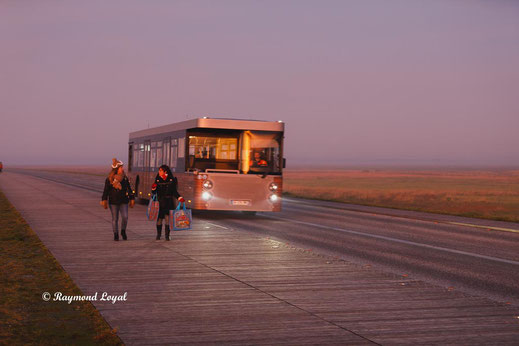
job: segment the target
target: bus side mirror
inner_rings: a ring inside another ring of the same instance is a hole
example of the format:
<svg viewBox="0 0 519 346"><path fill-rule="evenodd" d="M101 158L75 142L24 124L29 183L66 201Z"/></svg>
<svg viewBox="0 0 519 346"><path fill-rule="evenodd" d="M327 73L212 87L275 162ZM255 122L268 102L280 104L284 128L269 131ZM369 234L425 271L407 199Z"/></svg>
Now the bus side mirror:
<svg viewBox="0 0 519 346"><path fill-rule="evenodd" d="M282 168L286 168L286 158L283 158Z"/></svg>

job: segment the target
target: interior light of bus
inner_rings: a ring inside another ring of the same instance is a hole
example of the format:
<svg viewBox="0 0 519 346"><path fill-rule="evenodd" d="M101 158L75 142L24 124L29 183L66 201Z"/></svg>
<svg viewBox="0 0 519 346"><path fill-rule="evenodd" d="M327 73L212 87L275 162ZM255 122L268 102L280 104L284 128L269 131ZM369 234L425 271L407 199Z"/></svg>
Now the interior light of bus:
<svg viewBox="0 0 519 346"><path fill-rule="evenodd" d="M204 188L209 190L210 189L213 187L213 183L209 180L205 180L203 183L203 186Z"/></svg>
<svg viewBox="0 0 519 346"><path fill-rule="evenodd" d="M275 183L271 183L269 186L269 190L272 191L277 191L278 187L279 186Z"/></svg>
<svg viewBox="0 0 519 346"><path fill-rule="evenodd" d="M283 121L282 120L278 120L278 123L282 123Z"/></svg>
<svg viewBox="0 0 519 346"><path fill-rule="evenodd" d="M202 199L206 201L210 201L208 200L212 199L213 195L209 192L208 191L204 191L202 194Z"/></svg>
<svg viewBox="0 0 519 346"><path fill-rule="evenodd" d="M271 202L277 202L279 198L277 195L273 194L269 197L269 198Z"/></svg>
<svg viewBox="0 0 519 346"><path fill-rule="evenodd" d="M242 156L241 169L243 173L243 174L247 174L249 172L250 168L250 160L251 160L250 156L251 144L250 145L251 139L251 132L249 131L244 131L242 136L240 140L242 143Z"/></svg>

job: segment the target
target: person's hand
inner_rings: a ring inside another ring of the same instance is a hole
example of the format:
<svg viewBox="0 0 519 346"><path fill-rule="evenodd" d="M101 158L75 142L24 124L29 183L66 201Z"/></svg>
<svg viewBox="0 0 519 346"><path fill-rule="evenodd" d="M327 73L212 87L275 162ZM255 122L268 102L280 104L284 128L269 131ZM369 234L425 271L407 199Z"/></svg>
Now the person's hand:
<svg viewBox="0 0 519 346"><path fill-rule="evenodd" d="M129 201L129 204L130 208L133 208L135 204L135 200L133 199Z"/></svg>
<svg viewBox="0 0 519 346"><path fill-rule="evenodd" d="M157 184L155 183L153 184L152 185L152 190L155 190L157 188Z"/></svg>
<svg viewBox="0 0 519 346"><path fill-rule="evenodd" d="M108 204L107 200L102 200L101 202L100 200L100 205L103 206L104 209L107 209L108 208Z"/></svg>
<svg viewBox="0 0 519 346"><path fill-rule="evenodd" d="M179 197L178 200L178 201L182 203L186 201L185 200L183 197Z"/></svg>

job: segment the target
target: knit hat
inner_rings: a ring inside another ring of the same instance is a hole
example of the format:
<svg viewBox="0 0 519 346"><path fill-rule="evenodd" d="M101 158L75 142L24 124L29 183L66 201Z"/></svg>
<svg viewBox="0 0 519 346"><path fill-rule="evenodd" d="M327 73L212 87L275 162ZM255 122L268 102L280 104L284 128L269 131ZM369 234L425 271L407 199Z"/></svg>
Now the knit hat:
<svg viewBox="0 0 519 346"><path fill-rule="evenodd" d="M118 160L115 158L113 158L112 161L112 166L110 166L114 169L119 168L117 167L123 166L123 162Z"/></svg>

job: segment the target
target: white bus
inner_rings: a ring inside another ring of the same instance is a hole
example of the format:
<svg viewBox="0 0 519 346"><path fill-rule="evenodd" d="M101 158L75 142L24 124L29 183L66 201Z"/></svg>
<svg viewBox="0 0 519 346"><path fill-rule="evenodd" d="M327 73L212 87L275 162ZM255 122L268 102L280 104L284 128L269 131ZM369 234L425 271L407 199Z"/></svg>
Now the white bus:
<svg viewBox="0 0 519 346"><path fill-rule="evenodd" d="M185 199L188 208L207 210L236 210L253 212L260 211L281 211L282 171L285 165L283 154L284 122L275 122L211 118L204 117L130 133L129 140L128 174L135 188L137 198L149 199L153 182L160 166L164 164L168 165L178 181L178 191Z"/></svg>

